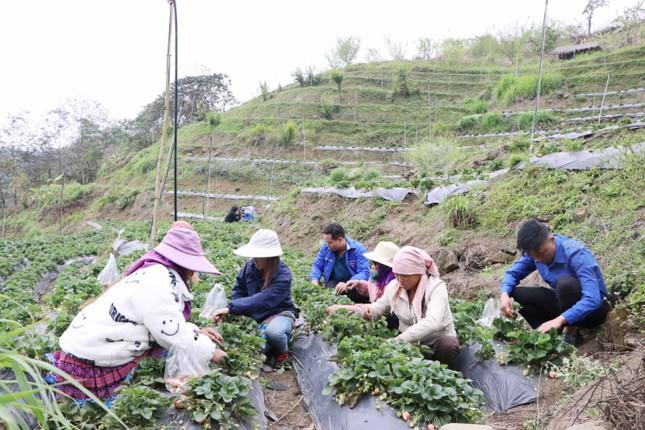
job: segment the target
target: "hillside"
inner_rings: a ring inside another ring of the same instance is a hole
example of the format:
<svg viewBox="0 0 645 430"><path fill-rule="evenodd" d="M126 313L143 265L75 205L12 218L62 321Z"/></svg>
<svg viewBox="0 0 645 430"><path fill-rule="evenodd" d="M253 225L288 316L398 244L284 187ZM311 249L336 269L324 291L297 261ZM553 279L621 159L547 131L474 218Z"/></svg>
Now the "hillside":
<svg viewBox="0 0 645 430"><path fill-rule="evenodd" d="M581 240L591 248L600 263L609 289L623 298L607 327L583 351L607 359L612 348L642 350L645 295L645 248L642 235L645 222L645 153L628 151L619 169L562 170L531 165L530 158L559 152L628 147L645 142L645 45L580 56L564 63L550 58L544 68L542 95L534 140L530 138L537 65L522 66L516 76L514 67L449 66L427 61L386 62L351 65L342 70L341 90L326 71L315 85L290 84L213 117L211 122L194 123L179 129L179 191L188 192L277 197L269 205L265 200L210 198L207 203L201 195L179 196L179 212L220 218L232 204L257 206L261 225L276 229L284 243L311 256L318 245L320 227L333 219L344 224L348 232L371 248L381 239L424 247L438 260L452 297L479 300L496 295L502 273L517 256L514 233L520 222L532 216L548 223L554 231ZM59 219L59 185L49 185L34 190L24 209L7 219L8 236L35 235L45 232L72 234L87 220L146 221L151 220L153 185L159 143L133 154L117 149L105 158L94 184L67 184L64 190L63 217ZM399 202L300 193L301 188L323 186L354 187L362 189L409 187L419 192ZM425 193L439 186L485 179L469 192L429 207L423 204ZM513 429L536 416L536 405L528 405L508 416L489 416L488 423ZM562 396L550 393L540 407L553 409L542 418L556 423L564 408L556 408ZM167 219L172 212L172 195L166 195L162 207ZM490 173L510 169L488 181ZM173 189L170 177L165 190Z"/></svg>

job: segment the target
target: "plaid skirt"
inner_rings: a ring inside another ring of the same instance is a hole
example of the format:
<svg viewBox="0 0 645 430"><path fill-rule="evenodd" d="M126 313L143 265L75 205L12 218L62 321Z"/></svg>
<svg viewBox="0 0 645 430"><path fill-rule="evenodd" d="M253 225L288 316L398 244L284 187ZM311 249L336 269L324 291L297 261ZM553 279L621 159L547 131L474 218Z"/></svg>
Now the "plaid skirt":
<svg viewBox="0 0 645 430"><path fill-rule="evenodd" d="M161 358L167 353L162 347L156 347L146 352L129 362L119 366L107 367L95 366L94 361L76 357L63 351L58 351L45 355L54 366L70 375L86 389L102 400L111 400L114 396L114 392L122 383L130 378L133 372L138 366L138 362L145 357ZM50 384L55 385L61 392L81 403L91 399L83 391L68 382L59 374L52 372L45 378Z"/></svg>

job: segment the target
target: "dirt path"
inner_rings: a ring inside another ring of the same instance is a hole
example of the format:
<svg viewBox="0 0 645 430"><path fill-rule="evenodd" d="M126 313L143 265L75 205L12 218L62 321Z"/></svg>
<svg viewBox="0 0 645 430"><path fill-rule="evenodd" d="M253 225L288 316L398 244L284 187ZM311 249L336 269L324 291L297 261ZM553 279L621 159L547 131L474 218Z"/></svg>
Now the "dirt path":
<svg viewBox="0 0 645 430"><path fill-rule="evenodd" d="M266 408L269 413L277 421L274 421L268 416L269 430L313 430L314 426L310 417L305 407L304 400L296 379L293 370L286 370L282 373L272 372L268 373L262 372L261 377L265 379L266 384L263 384L263 389ZM286 390L277 390L271 389L272 384L284 384L287 386Z"/></svg>

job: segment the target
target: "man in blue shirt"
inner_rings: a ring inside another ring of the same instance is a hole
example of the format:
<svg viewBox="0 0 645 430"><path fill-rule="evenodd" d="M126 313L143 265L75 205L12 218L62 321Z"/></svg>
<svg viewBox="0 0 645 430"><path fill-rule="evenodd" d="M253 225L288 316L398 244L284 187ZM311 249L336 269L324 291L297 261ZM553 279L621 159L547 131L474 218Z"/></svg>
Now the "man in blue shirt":
<svg viewBox="0 0 645 430"><path fill-rule="evenodd" d="M578 327L588 328L600 325L605 321L610 307L607 298L607 291L601 271L593 255L583 244L564 236L551 234L547 226L535 220L529 220L522 225L518 233L517 243L522 255L505 274L501 284L501 312L508 317L513 311L512 305L513 299L522 305L520 313L532 327L544 333L552 328L565 331L565 341L572 343L581 338L576 339ZM542 279L552 288L526 287L517 287L520 281L537 269Z"/></svg>
<svg viewBox="0 0 645 430"><path fill-rule="evenodd" d="M360 243L345 236L345 232L342 226L336 223L331 223L323 227L322 234L324 242L311 268L310 279L313 284L318 285L323 277L325 288L335 288L337 293L346 293L354 301L359 301L362 297L353 290L347 290L346 282L350 280L370 280L370 263L364 255L366 248Z"/></svg>

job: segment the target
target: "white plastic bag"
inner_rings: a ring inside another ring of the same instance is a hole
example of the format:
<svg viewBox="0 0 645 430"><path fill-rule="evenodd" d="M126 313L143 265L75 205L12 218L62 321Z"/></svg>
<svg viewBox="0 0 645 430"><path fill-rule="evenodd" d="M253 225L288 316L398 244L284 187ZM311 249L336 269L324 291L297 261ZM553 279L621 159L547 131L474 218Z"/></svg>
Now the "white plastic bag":
<svg viewBox="0 0 645 430"><path fill-rule="evenodd" d="M491 327L495 318L501 317L500 310L499 300L491 298L486 301L481 317L477 322L481 325L487 327Z"/></svg>
<svg viewBox="0 0 645 430"><path fill-rule="evenodd" d="M210 356L201 357L196 355L194 350L181 345L177 347L173 345L170 349L166 360L164 376L165 385L168 391L174 393L185 391L186 384L191 378L202 376L209 372Z"/></svg>
<svg viewBox="0 0 645 430"><path fill-rule="evenodd" d="M117 266L117 263L114 254L110 253L108 261L105 267L101 271L97 277L99 283L103 286L110 286L115 283L119 280L121 276Z"/></svg>
<svg viewBox="0 0 645 430"><path fill-rule="evenodd" d="M209 318L215 310L227 307L228 303L225 292L220 284L215 284L214 286L207 296L204 304L200 313L200 317L205 318Z"/></svg>

